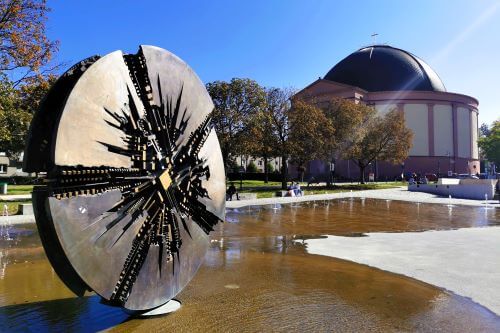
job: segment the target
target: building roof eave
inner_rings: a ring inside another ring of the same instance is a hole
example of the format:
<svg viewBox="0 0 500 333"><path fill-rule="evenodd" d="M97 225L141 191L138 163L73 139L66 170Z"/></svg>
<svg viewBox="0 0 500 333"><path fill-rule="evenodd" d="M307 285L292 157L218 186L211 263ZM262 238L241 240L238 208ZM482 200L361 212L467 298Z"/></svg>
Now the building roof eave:
<svg viewBox="0 0 500 333"><path fill-rule="evenodd" d="M364 89L346 84L319 78L295 94L294 97L301 97L301 95L306 95L309 90L313 87L319 84L326 84L338 87L342 87L343 89L339 91L351 91L359 93L364 95L368 93L368 91L364 90Z"/></svg>

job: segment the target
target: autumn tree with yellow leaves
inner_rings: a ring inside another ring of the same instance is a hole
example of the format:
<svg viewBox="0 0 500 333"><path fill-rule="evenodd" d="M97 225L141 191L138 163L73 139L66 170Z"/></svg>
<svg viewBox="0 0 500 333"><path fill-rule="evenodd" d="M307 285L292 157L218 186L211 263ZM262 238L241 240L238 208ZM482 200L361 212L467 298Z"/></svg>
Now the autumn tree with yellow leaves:
<svg viewBox="0 0 500 333"><path fill-rule="evenodd" d="M25 140L32 115L56 78L52 73L58 69L59 65L51 65L51 60L58 47L58 42L49 40L46 34L46 23L49 10L45 0L38 1L32 0L0 0L0 151L6 152L11 156L17 156L24 148Z"/></svg>

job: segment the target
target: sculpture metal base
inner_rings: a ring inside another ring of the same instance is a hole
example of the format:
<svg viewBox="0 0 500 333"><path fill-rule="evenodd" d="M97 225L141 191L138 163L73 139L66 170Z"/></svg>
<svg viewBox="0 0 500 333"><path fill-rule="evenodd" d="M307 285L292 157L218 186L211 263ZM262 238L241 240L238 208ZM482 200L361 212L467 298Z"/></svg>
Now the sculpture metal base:
<svg viewBox="0 0 500 333"><path fill-rule="evenodd" d="M138 314L138 317L145 317L163 315L171 313L176 311L181 308L181 303L175 299L171 299L171 300L164 304L158 307L148 311Z"/></svg>

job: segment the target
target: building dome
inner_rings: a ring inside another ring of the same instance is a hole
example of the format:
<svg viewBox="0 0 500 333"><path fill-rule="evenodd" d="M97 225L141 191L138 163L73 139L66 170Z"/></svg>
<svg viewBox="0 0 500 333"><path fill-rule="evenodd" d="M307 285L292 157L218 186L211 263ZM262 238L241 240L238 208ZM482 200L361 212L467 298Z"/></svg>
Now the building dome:
<svg viewBox="0 0 500 333"><path fill-rule="evenodd" d="M326 75L324 79L361 88L369 92L390 91L433 91L446 92L446 88L434 70L426 63L414 55L406 51L386 45L375 45L362 48L348 56L333 67Z"/></svg>

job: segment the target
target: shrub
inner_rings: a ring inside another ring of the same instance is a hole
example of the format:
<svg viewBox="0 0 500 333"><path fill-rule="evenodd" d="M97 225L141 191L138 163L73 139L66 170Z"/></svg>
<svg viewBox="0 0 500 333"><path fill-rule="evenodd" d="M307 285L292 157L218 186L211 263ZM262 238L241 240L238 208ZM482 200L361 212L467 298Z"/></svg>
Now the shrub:
<svg viewBox="0 0 500 333"><path fill-rule="evenodd" d="M246 172L254 173L258 172L258 171L257 167L253 161L252 161L248 164Z"/></svg>
<svg viewBox="0 0 500 333"><path fill-rule="evenodd" d="M267 163L267 167L268 173L273 173L275 171L274 167L272 163Z"/></svg>

